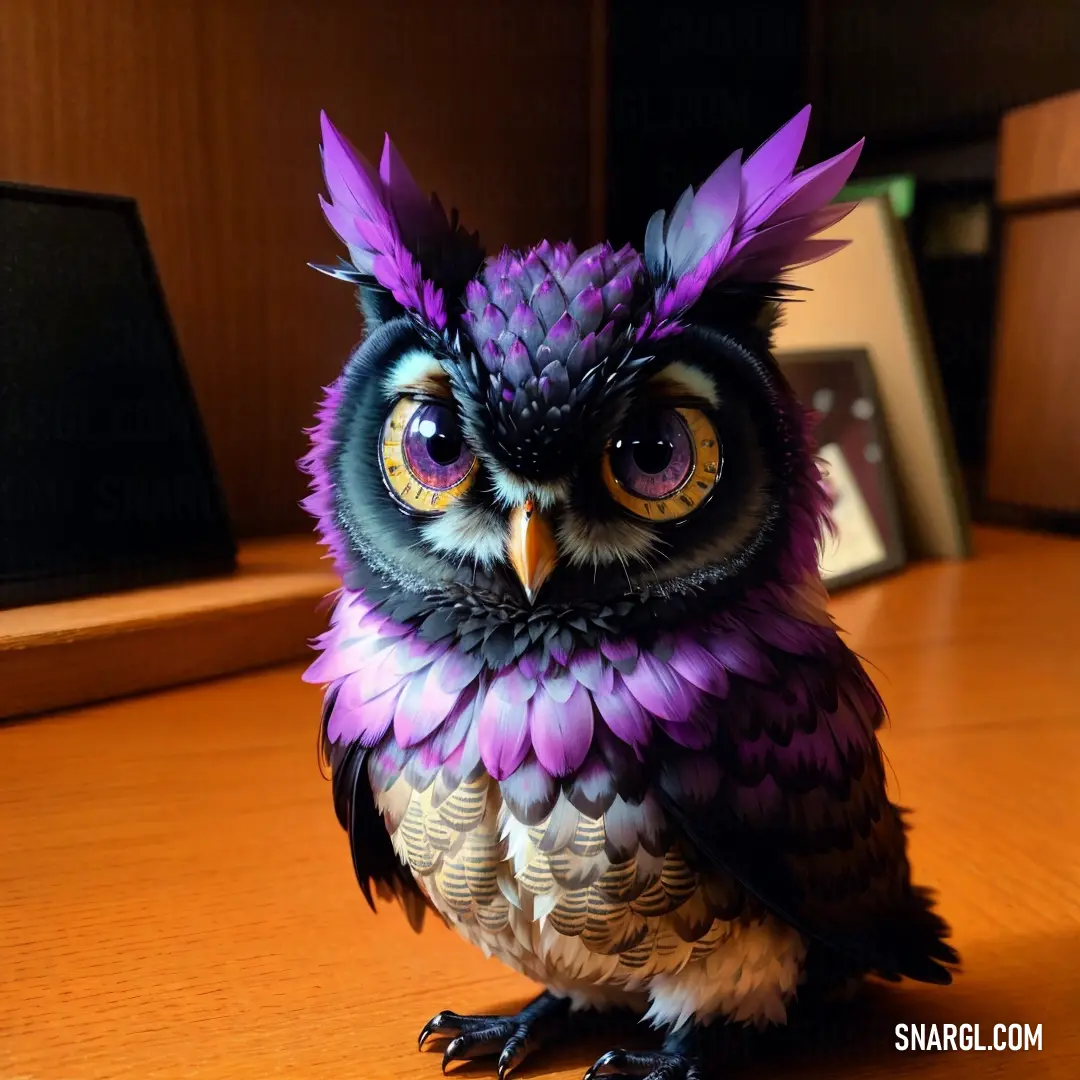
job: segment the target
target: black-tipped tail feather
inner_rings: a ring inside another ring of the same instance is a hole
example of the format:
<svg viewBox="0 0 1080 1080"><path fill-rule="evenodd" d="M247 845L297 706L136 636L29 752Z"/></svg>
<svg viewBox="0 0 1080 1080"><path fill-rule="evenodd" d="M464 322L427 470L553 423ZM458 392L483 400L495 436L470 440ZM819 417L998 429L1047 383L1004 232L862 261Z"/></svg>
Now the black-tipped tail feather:
<svg viewBox="0 0 1080 1080"><path fill-rule="evenodd" d="M420 930L428 900L395 852L384 821L375 803L366 767L369 751L358 743L331 743L326 732L327 722L334 703L334 693L327 695L323 713L322 738L322 756L329 767L335 811L339 822L347 833L356 879L369 906L376 911L375 894L384 899L395 898L400 902L413 928Z"/></svg>

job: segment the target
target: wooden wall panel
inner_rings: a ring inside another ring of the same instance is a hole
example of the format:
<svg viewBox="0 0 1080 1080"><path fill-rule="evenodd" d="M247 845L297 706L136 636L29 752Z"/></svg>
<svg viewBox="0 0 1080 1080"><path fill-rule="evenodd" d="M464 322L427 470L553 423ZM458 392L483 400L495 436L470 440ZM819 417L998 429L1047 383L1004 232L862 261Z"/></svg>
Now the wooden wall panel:
<svg viewBox="0 0 1080 1080"><path fill-rule="evenodd" d="M997 201L1006 211L1066 199L1080 200L1080 90L1010 111L1001 120Z"/></svg>
<svg viewBox="0 0 1080 1080"><path fill-rule="evenodd" d="M1080 385L1080 309L1076 303L1076 283L1080 276L1080 205L1069 209L1012 216L1005 222L987 472L987 494L993 501L1080 514L1080 426L1077 422Z"/></svg>
<svg viewBox="0 0 1080 1080"><path fill-rule="evenodd" d="M434 0L387 3L346 0L5 0L0 5L0 179L131 195L138 198L239 532L254 535L307 527L296 505L304 490L294 466L319 388L335 375L359 331L348 288L306 268L307 260L332 260L339 248L319 213L318 110L324 106L366 155L377 157L384 128L390 130L422 186L438 190L492 246L587 235L589 230L590 0L528 6L485 0L449 7Z"/></svg>
<svg viewBox="0 0 1080 1080"><path fill-rule="evenodd" d="M986 493L991 501L1053 513L1080 514L1080 439L1076 403L1080 388L1080 311L1076 303L1076 283L1080 270L1080 141L1076 134L1080 121L1080 93L1072 93L1008 112L1002 120L998 172L998 201L1004 212L1002 251L990 417Z"/></svg>

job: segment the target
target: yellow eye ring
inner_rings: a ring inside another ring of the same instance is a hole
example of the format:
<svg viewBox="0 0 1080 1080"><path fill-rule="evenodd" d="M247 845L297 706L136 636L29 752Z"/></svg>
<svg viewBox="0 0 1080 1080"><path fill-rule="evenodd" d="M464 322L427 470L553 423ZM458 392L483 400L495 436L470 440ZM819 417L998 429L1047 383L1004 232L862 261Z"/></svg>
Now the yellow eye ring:
<svg viewBox="0 0 1080 1080"><path fill-rule="evenodd" d="M713 492L721 474L723 458L720 440L712 422L697 408L664 409L652 417L648 436L629 431L616 436L607 446L601 465L602 478L611 496L618 504L638 517L660 523L680 520L701 506ZM649 441L665 449L653 464L660 466L655 471L642 467L642 452L649 453Z"/></svg>
<svg viewBox="0 0 1080 1080"><path fill-rule="evenodd" d="M383 479L388 491L401 508L412 514L429 515L441 513L467 492L474 482L477 470L477 460L463 439L451 406L429 399L403 397L395 404L386 418L381 432L379 452Z"/></svg>

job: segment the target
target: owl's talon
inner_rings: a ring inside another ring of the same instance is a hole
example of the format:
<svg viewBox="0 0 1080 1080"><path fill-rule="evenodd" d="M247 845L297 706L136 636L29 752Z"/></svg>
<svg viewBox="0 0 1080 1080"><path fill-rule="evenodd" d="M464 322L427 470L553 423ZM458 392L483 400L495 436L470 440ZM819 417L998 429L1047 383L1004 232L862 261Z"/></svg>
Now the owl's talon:
<svg viewBox="0 0 1080 1080"><path fill-rule="evenodd" d="M583 1080L680 1080L702 1080L703 1076L697 1059L677 1052L667 1051L638 1052L619 1050L612 1050L603 1055L586 1073Z"/></svg>
<svg viewBox="0 0 1080 1080"><path fill-rule="evenodd" d="M451 1038L461 1033L464 1018L454 1012L444 1011L434 1016L423 1028L418 1038L418 1049L422 1050L426 1042L432 1035Z"/></svg>
<svg viewBox="0 0 1080 1080"><path fill-rule="evenodd" d="M418 1045L421 1050L430 1038L450 1039L443 1052L442 1067L444 1075L452 1062L497 1056L496 1070L499 1080L505 1080L542 1041L569 1011L569 1001L544 993L517 1014L505 1016L467 1016L448 1011L440 1012L427 1023L419 1034Z"/></svg>
<svg viewBox="0 0 1080 1080"><path fill-rule="evenodd" d="M523 1034L519 1029L506 1042L499 1057L497 1065L497 1072L498 1080L503 1080L526 1059L531 1048L527 1034Z"/></svg>
<svg viewBox="0 0 1080 1080"><path fill-rule="evenodd" d="M611 1075L611 1071L609 1067L616 1063L626 1052L619 1050L611 1050L600 1057L586 1072L583 1080L597 1080L597 1078Z"/></svg>
<svg viewBox="0 0 1080 1080"><path fill-rule="evenodd" d="M497 1035L486 1037L483 1031L476 1034L468 1033L460 1035L453 1039L445 1049L442 1062L442 1070L445 1076L448 1065L455 1061L470 1060L488 1055L497 1049L498 1039Z"/></svg>

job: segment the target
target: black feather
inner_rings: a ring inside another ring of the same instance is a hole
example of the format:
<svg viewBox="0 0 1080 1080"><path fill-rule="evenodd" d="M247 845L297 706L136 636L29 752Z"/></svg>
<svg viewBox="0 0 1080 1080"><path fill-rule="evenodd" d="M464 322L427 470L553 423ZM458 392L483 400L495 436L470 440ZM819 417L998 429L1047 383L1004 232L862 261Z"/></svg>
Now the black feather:
<svg viewBox="0 0 1080 1080"><path fill-rule="evenodd" d="M734 878L750 895L832 957L828 964L852 974L874 973L886 979L906 978L944 984L952 980L948 966L960 962L957 953L946 941L950 928L934 911L930 893L912 884L901 812L887 800L881 752L872 735L854 749L840 746L822 709L796 723L806 740L832 739L804 757L787 752L783 768L776 752L756 756L753 766L737 751L756 731L779 747L773 732L781 730L790 742L792 727L779 692L773 699L740 680L734 683L710 753L714 776L702 792L677 779L662 778L657 793L668 821L681 837L689 858L703 874ZM860 696L855 687L867 679L854 656L845 650L842 666L776 653L779 686L803 682L812 689L811 701L847 702ZM768 779L780 786L783 798L765 805L740 796Z"/></svg>
<svg viewBox="0 0 1080 1080"><path fill-rule="evenodd" d="M334 807L339 822L347 832L354 871L361 890L370 907L375 911L374 890L381 885L399 896L415 896L426 903L426 899L409 872L396 855L384 822L375 804L366 768L369 751L358 743L349 744L335 743L328 745L326 757L330 765Z"/></svg>
<svg viewBox="0 0 1080 1080"><path fill-rule="evenodd" d="M420 634L423 639L429 642L436 642L454 635L457 628L452 609L437 609L424 619L420 627Z"/></svg>
<svg viewBox="0 0 1080 1080"><path fill-rule="evenodd" d="M558 799L559 787L554 780L537 762L531 754L516 771L499 785L502 798L516 820L530 826L538 825L547 819Z"/></svg>

